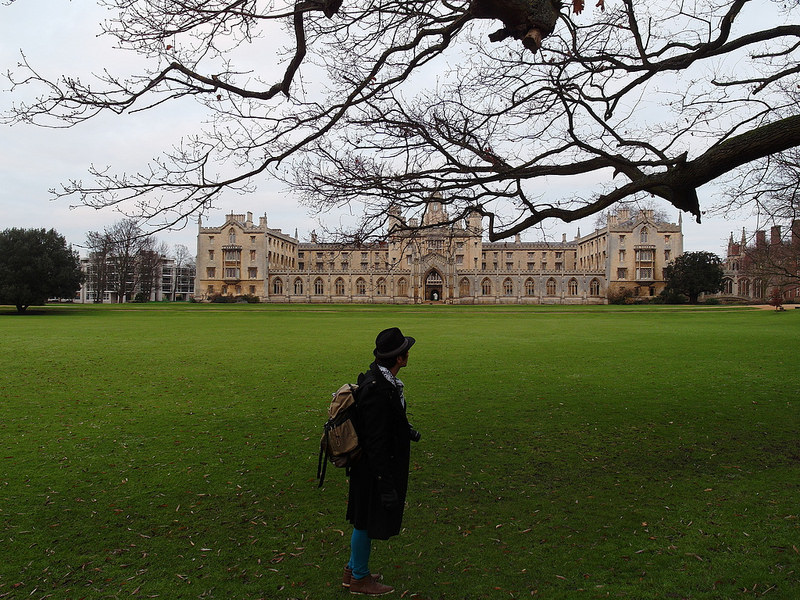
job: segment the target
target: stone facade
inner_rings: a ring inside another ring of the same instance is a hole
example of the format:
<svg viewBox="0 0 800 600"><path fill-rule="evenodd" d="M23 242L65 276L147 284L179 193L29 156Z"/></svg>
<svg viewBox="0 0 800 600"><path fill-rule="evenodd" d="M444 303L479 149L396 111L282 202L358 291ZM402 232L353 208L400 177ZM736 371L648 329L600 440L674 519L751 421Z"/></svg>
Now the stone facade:
<svg viewBox="0 0 800 600"><path fill-rule="evenodd" d="M251 213L227 215L225 223L218 227L198 227L196 298L208 300L217 295L254 295L264 302L299 303L376 303L407 304L429 302L460 304L605 304L610 290L629 288L634 295L653 296L663 289L662 266L683 252L681 225L653 221L653 211L642 211L633 217L623 210L608 219L607 226L569 242L522 242L518 236L514 242L484 243L482 219L477 213L450 225L445 205L434 199L428 204L423 221L405 223L399 211L389 212L388 234L383 241L367 245L351 246L313 241L300 243L296 237L268 227L266 215L254 225Z"/></svg>
<svg viewBox="0 0 800 600"><path fill-rule="evenodd" d="M780 226L772 226L768 242L765 230L756 230L754 243L748 245L746 231L742 229L741 240L737 243L731 233L723 263L724 277L722 291L712 296L749 301L768 301L777 288L784 301L797 301L800 297L800 268L800 220L793 220L789 238L783 239Z"/></svg>

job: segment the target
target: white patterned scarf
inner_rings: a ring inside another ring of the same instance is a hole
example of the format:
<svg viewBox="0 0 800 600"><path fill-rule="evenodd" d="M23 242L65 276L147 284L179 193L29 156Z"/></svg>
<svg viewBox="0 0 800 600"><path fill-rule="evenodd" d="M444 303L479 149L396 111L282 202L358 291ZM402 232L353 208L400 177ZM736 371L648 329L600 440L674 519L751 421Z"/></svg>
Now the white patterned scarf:
<svg viewBox="0 0 800 600"><path fill-rule="evenodd" d="M403 382L393 375L389 369L383 366L378 365L379 369L383 375L386 379L388 381L394 385L398 391L400 397L401 403L404 409L406 408L406 404L404 396L404 386Z"/></svg>

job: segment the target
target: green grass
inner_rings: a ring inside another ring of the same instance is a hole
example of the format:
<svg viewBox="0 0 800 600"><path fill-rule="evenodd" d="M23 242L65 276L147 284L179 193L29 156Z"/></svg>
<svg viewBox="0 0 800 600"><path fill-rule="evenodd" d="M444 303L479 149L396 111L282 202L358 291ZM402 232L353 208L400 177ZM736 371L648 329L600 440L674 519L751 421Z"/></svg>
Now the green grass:
<svg viewBox="0 0 800 600"><path fill-rule="evenodd" d="M0 557L0 598L212 598L227 599L349 598L337 582L348 556L349 529L344 520L346 479L333 468L322 491L314 484L318 440L330 392L367 366L376 332L394 324L418 339L403 377L414 424L424 436L412 449L411 487L403 534L374 546L371 566L397 587L395 598L796 598L800 584L800 420L797 398L800 387L800 311L705 310L629 307L451 307L221 306L179 305L47 307L32 315L0 314Z"/></svg>

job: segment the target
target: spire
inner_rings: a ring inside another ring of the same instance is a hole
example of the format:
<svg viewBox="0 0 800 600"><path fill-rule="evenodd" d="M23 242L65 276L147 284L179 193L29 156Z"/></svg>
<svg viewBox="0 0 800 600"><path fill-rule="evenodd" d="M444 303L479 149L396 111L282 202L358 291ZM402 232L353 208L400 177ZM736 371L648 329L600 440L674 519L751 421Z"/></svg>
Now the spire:
<svg viewBox="0 0 800 600"><path fill-rule="evenodd" d="M746 245L746 236L745 229L743 226L742 230L741 243L742 248L744 248Z"/></svg>

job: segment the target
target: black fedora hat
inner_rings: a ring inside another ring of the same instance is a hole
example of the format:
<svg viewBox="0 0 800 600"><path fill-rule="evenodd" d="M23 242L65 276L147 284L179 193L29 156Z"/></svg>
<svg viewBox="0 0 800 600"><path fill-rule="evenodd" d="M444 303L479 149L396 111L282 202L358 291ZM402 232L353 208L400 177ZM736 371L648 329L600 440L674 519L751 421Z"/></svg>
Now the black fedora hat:
<svg viewBox="0 0 800 600"><path fill-rule="evenodd" d="M416 340L412 337L404 336L399 328L393 327L380 332L376 338L374 354L378 359L391 358L402 354L412 347Z"/></svg>

